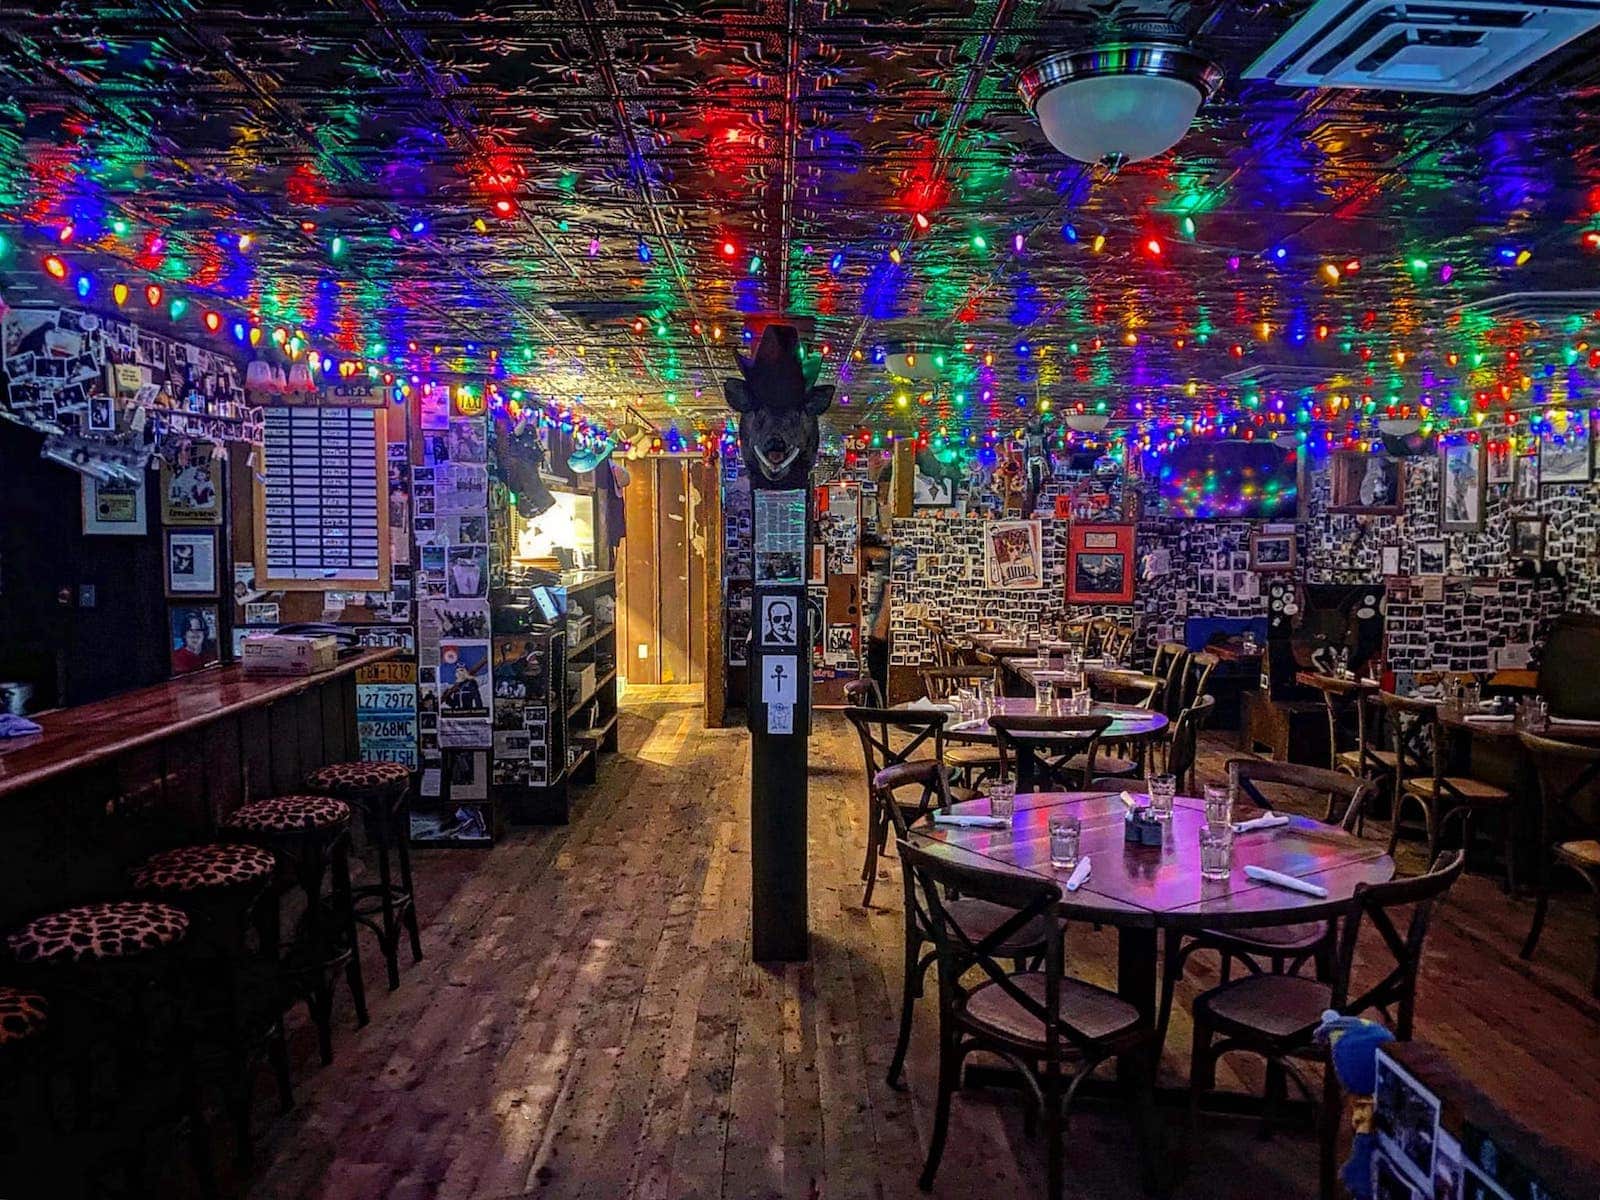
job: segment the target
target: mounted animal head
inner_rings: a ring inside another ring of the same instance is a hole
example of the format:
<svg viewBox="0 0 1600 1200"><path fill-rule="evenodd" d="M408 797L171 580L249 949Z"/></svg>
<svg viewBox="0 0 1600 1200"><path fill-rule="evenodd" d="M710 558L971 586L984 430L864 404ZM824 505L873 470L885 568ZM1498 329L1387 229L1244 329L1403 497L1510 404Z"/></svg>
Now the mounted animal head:
<svg viewBox="0 0 1600 1200"><path fill-rule="evenodd" d="M724 380L725 395L729 406L739 413L740 444L752 479L774 487L804 487L819 446L818 418L831 404L834 387L814 383L821 364L818 357L805 358L800 352L798 332L793 326L775 324L766 326L753 358L738 357L743 378Z"/></svg>

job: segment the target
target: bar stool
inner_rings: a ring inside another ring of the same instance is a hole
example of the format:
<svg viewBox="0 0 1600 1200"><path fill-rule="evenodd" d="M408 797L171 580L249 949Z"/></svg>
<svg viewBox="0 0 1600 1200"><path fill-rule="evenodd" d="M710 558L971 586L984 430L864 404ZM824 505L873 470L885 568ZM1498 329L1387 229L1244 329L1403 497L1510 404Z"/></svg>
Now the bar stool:
<svg viewBox="0 0 1600 1200"><path fill-rule="evenodd" d="M399 988L398 948L402 922L409 936L413 962L421 962L423 955L415 903L409 848L408 805L412 773L403 764L388 762L348 762L325 765L309 774L306 785L312 792L337 798L362 811L369 840L376 844L380 883L355 888L356 919L375 933L386 962L390 991ZM389 853L391 842L397 849L400 871L400 884L392 882Z"/></svg>
<svg viewBox="0 0 1600 1200"><path fill-rule="evenodd" d="M200 1102L180 954L191 930L188 915L171 905L137 899L85 904L38 917L5 939L23 981L37 984L52 997L51 1021L59 1026L55 1052L44 1066L58 1084L71 1090L65 1112L74 1122L57 1154L29 1154L24 1177L37 1170L50 1195L61 1194L61 1174L81 1165L87 1186L114 1151L129 1156L138 1177L148 1130L162 1117L188 1121L193 1165L203 1195L215 1195L209 1136ZM143 1190L136 1177L132 1191Z"/></svg>
<svg viewBox="0 0 1600 1200"><path fill-rule="evenodd" d="M42 1045L49 1020L49 1004L40 993L8 985L0 985L0 1077L6 1084L0 1091L0 1178L11 1178L19 1172L21 1160L30 1150L36 1153L38 1149L35 1131L42 1109L43 1090L37 1084L42 1064Z"/></svg>
<svg viewBox="0 0 1600 1200"><path fill-rule="evenodd" d="M270 850L250 844L204 844L178 847L155 854L133 870L129 879L135 895L165 902L185 911L191 919L190 947L198 993L199 1033L221 1045L227 1061L224 1083L235 1116L240 1163L251 1159L250 1119L254 1077L252 1058L263 1049L273 1068L282 1112L289 1112L294 1103L277 975L278 913L276 902L267 903L276 861ZM253 954L248 943L253 926L259 944Z"/></svg>
<svg viewBox="0 0 1600 1200"><path fill-rule="evenodd" d="M302 931L290 953L311 956L305 961L293 961L285 967L285 978L302 990L316 1031L323 1064L332 1062L331 1020L334 976L343 967L360 1027L368 1022L349 870L351 809L344 801L321 795L289 795L249 802L228 817L221 828L231 836L269 849L290 866L306 902ZM331 875L330 895L323 897L323 875ZM343 926L343 945L337 927L329 919Z"/></svg>

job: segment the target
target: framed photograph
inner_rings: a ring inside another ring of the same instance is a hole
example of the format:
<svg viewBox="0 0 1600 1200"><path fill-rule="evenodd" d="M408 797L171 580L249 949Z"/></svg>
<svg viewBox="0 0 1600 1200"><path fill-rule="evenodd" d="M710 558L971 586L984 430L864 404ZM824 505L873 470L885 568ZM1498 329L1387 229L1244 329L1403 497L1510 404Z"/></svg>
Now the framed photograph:
<svg viewBox="0 0 1600 1200"><path fill-rule="evenodd" d="M1381 547L1380 552L1380 574L1386 577L1393 577L1401 574L1401 547L1392 545Z"/></svg>
<svg viewBox="0 0 1600 1200"><path fill-rule="evenodd" d="M1415 574L1422 576L1442 576L1445 572L1448 560L1448 545L1445 539L1428 539L1418 541L1416 545L1416 555Z"/></svg>
<svg viewBox="0 0 1600 1200"><path fill-rule="evenodd" d="M1570 420L1563 430L1548 429L1541 434L1539 446L1539 469L1541 486L1548 486L1589 482L1592 471L1592 457L1590 433L1586 417L1582 420Z"/></svg>
<svg viewBox="0 0 1600 1200"><path fill-rule="evenodd" d="M1507 442L1491 443L1487 449L1487 484L1492 485L1506 485L1513 483L1515 458L1511 444Z"/></svg>
<svg viewBox="0 0 1600 1200"><path fill-rule="evenodd" d="M1031 590L1043 587L1042 530L1038 520L991 520L984 526L985 578L988 587L1010 590Z"/></svg>
<svg viewBox="0 0 1600 1200"><path fill-rule="evenodd" d="M1398 514L1402 509L1402 474L1400 461L1385 453L1366 453L1351 451L1336 453L1331 460L1331 494L1330 511L1373 515Z"/></svg>
<svg viewBox="0 0 1600 1200"><path fill-rule="evenodd" d="M178 530L166 530L166 594L170 597L195 598L220 598L217 557L218 531L214 529L202 530Z"/></svg>
<svg viewBox="0 0 1600 1200"><path fill-rule="evenodd" d="M132 484L102 482L84 474L81 478L82 530L85 535L109 535L142 536L147 533L146 488L144 476Z"/></svg>
<svg viewBox="0 0 1600 1200"><path fill-rule="evenodd" d="M1547 518L1541 516L1515 515L1510 518L1510 557L1513 563L1530 562L1537 566L1543 565L1546 524Z"/></svg>
<svg viewBox="0 0 1600 1200"><path fill-rule="evenodd" d="M1288 572L1293 570L1296 564L1296 539L1294 533L1267 533L1259 530L1252 533L1250 547L1250 569L1258 573Z"/></svg>
<svg viewBox="0 0 1600 1200"><path fill-rule="evenodd" d="M1512 503L1520 505L1537 503L1540 497L1540 462L1537 450L1517 456L1511 493Z"/></svg>
<svg viewBox="0 0 1600 1200"><path fill-rule="evenodd" d="M1440 449L1441 528L1445 531L1476 531L1482 529L1485 504L1485 481L1482 445L1462 441L1443 444Z"/></svg>
<svg viewBox="0 0 1600 1200"><path fill-rule="evenodd" d="M1065 572L1067 599L1069 603L1131 603L1134 597L1135 549L1135 526L1130 524L1110 524L1074 522L1069 525L1067 559Z"/></svg>
<svg viewBox="0 0 1600 1200"><path fill-rule="evenodd" d="M169 631L170 666L174 675L185 674L216 663L220 660L219 647L220 609L215 605L175 605L169 608Z"/></svg>
<svg viewBox="0 0 1600 1200"><path fill-rule="evenodd" d="M956 506L963 492L961 473L944 470L935 457L930 454L919 454L914 468L912 502L914 508L947 508ZM934 468L935 472L925 473L924 466Z"/></svg>
<svg viewBox="0 0 1600 1200"><path fill-rule="evenodd" d="M177 467L163 466L160 473L162 525L169 526L220 525L222 520L223 490L223 460L219 455L195 460Z"/></svg>

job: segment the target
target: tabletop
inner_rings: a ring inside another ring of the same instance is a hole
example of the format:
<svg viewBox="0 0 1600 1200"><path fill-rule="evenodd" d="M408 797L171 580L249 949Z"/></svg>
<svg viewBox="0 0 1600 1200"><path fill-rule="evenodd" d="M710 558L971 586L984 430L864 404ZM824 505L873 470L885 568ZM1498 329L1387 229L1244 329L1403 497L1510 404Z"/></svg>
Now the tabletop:
<svg viewBox="0 0 1600 1200"><path fill-rule="evenodd" d="M1513 715L1491 717L1485 713L1468 713L1459 708L1441 704L1438 709L1438 720L1441 725L1469 732L1472 736L1490 739L1515 739L1521 731ZM1551 716L1546 729L1537 732L1541 736L1558 741L1589 743L1600 741L1600 722L1586 721L1566 721Z"/></svg>
<svg viewBox="0 0 1600 1200"><path fill-rule="evenodd" d="M1334 916L1346 906L1357 885L1384 882L1393 878L1395 865L1380 845L1304 816L1290 816L1290 825L1236 835L1230 879L1210 882L1199 876L1198 832L1205 822L1202 800L1178 796L1162 847L1129 847L1123 841L1125 806L1114 793L1057 792L1016 795L1016 812L1010 830L918 826L914 832L926 842L942 844L962 860L1064 880L1049 864L1048 816L1058 811L1077 815L1082 823L1080 849L1093 861L1090 877L1076 892L1062 894L1062 915L1121 927L1222 928L1318 920ZM1258 865L1326 887L1326 899L1252 881L1243 872L1245 865ZM956 813L987 813L988 801L979 799L952 806ZM1234 819L1245 820L1254 813L1240 811Z"/></svg>
<svg viewBox="0 0 1600 1200"><path fill-rule="evenodd" d="M353 673L358 668L397 656L395 648L373 648L342 656L332 670L305 676L246 675L239 664L219 666L91 703L47 711L31 718L43 728L41 733L0 741L0 795L115 757L137 748L211 723L241 710L266 705Z"/></svg>
<svg viewBox="0 0 1600 1200"><path fill-rule="evenodd" d="M1090 713L1111 716L1114 722L1102 735L1102 741L1135 741L1155 737L1165 730L1169 722L1162 713L1130 705L1096 702ZM946 724L945 734L952 739L975 742L994 742L995 736L986 716ZM1037 715L1036 701L1031 697L1000 697L995 700L994 714L1017 715Z"/></svg>

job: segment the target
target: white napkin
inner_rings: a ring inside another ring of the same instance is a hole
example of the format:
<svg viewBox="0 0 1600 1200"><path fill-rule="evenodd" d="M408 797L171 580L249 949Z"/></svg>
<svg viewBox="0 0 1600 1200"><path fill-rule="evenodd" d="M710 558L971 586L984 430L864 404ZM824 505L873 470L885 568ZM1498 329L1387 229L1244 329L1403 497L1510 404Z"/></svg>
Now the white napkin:
<svg viewBox="0 0 1600 1200"><path fill-rule="evenodd" d="M1328 894L1327 889L1319 885L1312 883L1262 867L1253 864L1244 866L1244 874L1249 878L1256 881L1298 892L1318 898L1326 898Z"/></svg>
<svg viewBox="0 0 1600 1200"><path fill-rule="evenodd" d="M1134 796L1130 791L1124 790L1120 794L1120 798L1123 804L1130 810L1136 810L1139 806L1138 802Z"/></svg>
<svg viewBox="0 0 1600 1200"><path fill-rule="evenodd" d="M1575 728L1600 728L1600 721L1594 720L1551 716L1548 723L1553 726L1563 726Z"/></svg>
<svg viewBox="0 0 1600 1200"><path fill-rule="evenodd" d="M1001 829L1009 827L1010 822L1007 818L990 815L972 814L957 814L935 813L932 821L936 825L964 828L992 828Z"/></svg>
<svg viewBox="0 0 1600 1200"><path fill-rule="evenodd" d="M902 707L911 710L952 712L956 711L956 705L938 702L926 697L922 697L907 703Z"/></svg>
<svg viewBox="0 0 1600 1200"><path fill-rule="evenodd" d="M1475 713L1466 715L1464 719L1468 722L1481 722L1485 723L1506 722L1514 720L1514 714Z"/></svg>
<svg viewBox="0 0 1600 1200"><path fill-rule="evenodd" d="M1234 833L1244 833L1256 830L1268 829L1290 824L1288 816L1269 813L1259 817L1234 823L1233 827Z"/></svg>
<svg viewBox="0 0 1600 1200"><path fill-rule="evenodd" d="M1075 892L1090 877L1092 866L1089 856L1082 856L1064 885L1066 891Z"/></svg>

